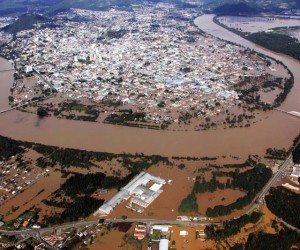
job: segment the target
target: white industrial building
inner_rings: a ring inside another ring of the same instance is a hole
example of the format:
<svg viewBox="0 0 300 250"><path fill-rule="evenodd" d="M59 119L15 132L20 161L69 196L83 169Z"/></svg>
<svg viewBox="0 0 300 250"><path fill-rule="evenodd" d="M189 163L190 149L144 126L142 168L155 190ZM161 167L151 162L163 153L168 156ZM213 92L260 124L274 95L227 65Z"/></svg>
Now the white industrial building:
<svg viewBox="0 0 300 250"><path fill-rule="evenodd" d="M142 172L132 180L124 187L113 197L108 201L103 204L94 214L95 215L99 214L106 215L110 214L114 208L124 200L128 200L130 198L129 204L125 206L136 211L141 212L159 196L162 192L161 188L166 182L165 180L158 177L153 176L145 172ZM148 189L147 185L151 182L154 182Z"/></svg>
<svg viewBox="0 0 300 250"><path fill-rule="evenodd" d="M161 239L159 243L159 250L168 250L169 248L169 240L167 239Z"/></svg>
<svg viewBox="0 0 300 250"><path fill-rule="evenodd" d="M291 173L291 177L299 178L300 176L300 166L296 165L293 167L293 169Z"/></svg>

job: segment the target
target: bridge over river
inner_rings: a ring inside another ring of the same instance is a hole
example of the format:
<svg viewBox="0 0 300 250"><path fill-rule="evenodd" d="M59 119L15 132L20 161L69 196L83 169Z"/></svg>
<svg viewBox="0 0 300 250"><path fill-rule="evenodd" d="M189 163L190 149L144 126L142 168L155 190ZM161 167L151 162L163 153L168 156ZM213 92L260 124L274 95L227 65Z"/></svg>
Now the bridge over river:
<svg viewBox="0 0 300 250"><path fill-rule="evenodd" d="M299 118L300 118L300 112L296 111L286 111L282 109L276 108L274 109L276 110L290 115L295 116Z"/></svg>

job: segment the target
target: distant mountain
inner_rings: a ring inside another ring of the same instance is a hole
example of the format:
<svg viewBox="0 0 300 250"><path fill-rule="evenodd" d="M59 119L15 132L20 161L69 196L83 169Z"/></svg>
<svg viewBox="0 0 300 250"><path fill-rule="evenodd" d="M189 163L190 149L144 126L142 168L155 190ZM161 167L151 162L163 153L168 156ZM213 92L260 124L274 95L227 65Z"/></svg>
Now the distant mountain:
<svg viewBox="0 0 300 250"><path fill-rule="evenodd" d="M247 14L255 14L259 12L258 8L254 8L245 3L237 3L235 4L225 4L218 7L214 9L214 12L219 15L230 15Z"/></svg>
<svg viewBox="0 0 300 250"><path fill-rule="evenodd" d="M230 7L238 6L242 7L243 6L239 4L245 4L249 7L256 10L256 11L267 12L281 12L286 10L290 10L294 11L300 8L300 0L202 0L204 9L211 10L211 11L220 10L217 8L224 6L225 11L230 9Z"/></svg>
<svg viewBox="0 0 300 250"><path fill-rule="evenodd" d="M76 8L96 10L103 10L107 8L114 7L130 9L131 4L143 3L143 1L148 2L165 2L177 4L178 7L191 8L200 4L203 4L203 8L212 11L216 10L217 11L230 12L231 8L240 12L250 13L254 10L259 11L279 12L285 10L295 10L300 8L300 0L193 0L192 2L197 4L190 4L191 0L0 0L0 16L4 15L17 14L29 12L33 12L54 13L72 8Z"/></svg>
<svg viewBox="0 0 300 250"><path fill-rule="evenodd" d="M20 16L19 17L14 23L13 23L2 28L3 31L8 32L12 34L15 34L20 31L25 30L33 29L36 24L43 24L51 22L51 20L41 15L35 14L24 14Z"/></svg>
<svg viewBox="0 0 300 250"><path fill-rule="evenodd" d="M33 12L37 12L54 13L72 8L86 9L95 10L103 10L110 7L129 8L131 7L131 4L143 3L144 0L0 0L0 15L8 15L16 13ZM187 3L186 0L148 0L144 2L151 2L155 3L162 2L172 3L176 4L180 7L194 7L194 5Z"/></svg>
<svg viewBox="0 0 300 250"><path fill-rule="evenodd" d="M34 12L46 10L46 9L59 3L62 0L0 0L0 16L9 15L14 15L29 12Z"/></svg>

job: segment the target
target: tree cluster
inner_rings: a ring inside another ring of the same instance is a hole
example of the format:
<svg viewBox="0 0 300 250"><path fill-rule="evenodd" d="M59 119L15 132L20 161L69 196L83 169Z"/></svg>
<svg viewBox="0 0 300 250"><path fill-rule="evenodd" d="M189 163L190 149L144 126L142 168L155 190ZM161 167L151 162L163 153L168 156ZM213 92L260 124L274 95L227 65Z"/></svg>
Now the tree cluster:
<svg viewBox="0 0 300 250"><path fill-rule="evenodd" d="M252 169L239 174L239 171L231 172L230 174L233 179L231 183L226 184L227 187L235 188L240 189L247 191L247 195L243 197L237 199L237 201L233 203L226 206L224 205L218 205L213 208L207 208L206 215L210 217L223 216L229 214L236 209L241 209L245 206L251 203L260 190L264 187L272 175L272 171L263 164L260 163Z"/></svg>
<svg viewBox="0 0 300 250"><path fill-rule="evenodd" d="M207 235L207 239L217 240L217 241L226 239L227 238L231 236L239 233L242 227L243 227L247 224L251 223L255 223L261 218L262 214L257 212L254 212L250 215L244 215L237 219L232 220L224 222L223 227L222 229L218 229L215 225L212 225L206 226L205 231Z"/></svg>
<svg viewBox="0 0 300 250"><path fill-rule="evenodd" d="M183 213L198 212L198 206L197 199L194 192L193 192L190 194L183 200L182 201L178 209L179 213Z"/></svg>
<svg viewBox="0 0 300 250"><path fill-rule="evenodd" d="M57 214L52 216L47 216L47 214L44 218L44 224L47 225L52 225L59 224L67 222L76 221L80 218L84 218L88 216L103 204L104 200L99 200L92 198L88 196L85 196L78 199L73 203L70 204L61 214Z"/></svg>
<svg viewBox="0 0 300 250"><path fill-rule="evenodd" d="M295 246L295 250L299 248L300 236L297 232L291 230L286 228L287 229L281 230L280 230L278 234L271 234L263 232L256 233L251 233L249 236L245 245L241 244L237 244L230 248L230 250L266 250L264 249L273 250L287 250L294 249Z"/></svg>
<svg viewBox="0 0 300 250"><path fill-rule="evenodd" d="M288 223L298 228L300 228L300 213L299 209L300 199L300 195L282 187L277 187L279 188L271 188L271 189L268 196L266 196L266 203L268 207L274 214Z"/></svg>
<svg viewBox="0 0 300 250"><path fill-rule="evenodd" d="M11 138L4 137L0 135L0 160L6 160L10 157L15 155L19 153L23 153L24 152L24 148L22 146L22 142L10 139Z"/></svg>

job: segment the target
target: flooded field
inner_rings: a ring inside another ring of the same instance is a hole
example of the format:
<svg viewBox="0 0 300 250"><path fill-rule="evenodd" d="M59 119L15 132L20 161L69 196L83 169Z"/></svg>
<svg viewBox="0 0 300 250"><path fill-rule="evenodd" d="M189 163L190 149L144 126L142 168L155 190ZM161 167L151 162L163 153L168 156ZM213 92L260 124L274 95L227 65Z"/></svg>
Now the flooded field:
<svg viewBox="0 0 300 250"><path fill-rule="evenodd" d="M61 174L59 171L55 172L51 170L48 175L41 178L36 182L25 190L22 194L17 195L0 206L0 214L5 215L5 220L8 221L14 219L27 210L31 208L35 205L39 205L43 199L45 199L53 192L58 189L63 182L65 181L61 179ZM14 207L19 209L11 209Z"/></svg>
<svg viewBox="0 0 300 250"><path fill-rule="evenodd" d="M293 88L286 99L281 106L282 109L287 110L295 110L299 109L300 105L300 100L299 96L300 90L300 76L299 72L300 62L297 60L285 55L278 53L272 51L264 48L244 39L237 35L219 26L213 22L213 15L204 15L195 19L195 24L206 32L210 34L225 40L233 42L245 47L252 49L258 52L266 55L276 59L284 63L291 71L294 75L295 83Z"/></svg>
<svg viewBox="0 0 300 250"><path fill-rule="evenodd" d="M40 119L34 114L15 111L0 114L0 134L6 136L21 140L41 143L51 145L88 150L118 153L126 152L131 153L141 152L148 155L153 154L168 156L174 156L221 157L216 161L220 164L228 162L231 155L238 156L240 162L244 161L250 154L263 156L267 148L289 148L293 140L300 131L300 119L274 110L260 114L259 121L247 128L222 129L205 131L161 131L87 122L58 119L51 117ZM195 170L205 166L193 164L183 171L176 168L156 166L150 168L149 173L167 180L171 179L172 183L165 186L162 195L141 214L135 213L126 209L123 205L118 206L110 217L120 217L125 214L129 217L157 218L172 219L178 215L177 209L180 203L190 192L194 184ZM300 75L299 71L300 63L292 58L272 52L249 42L214 24L210 15L205 15L196 19L196 24L206 32L224 39L241 44L284 62L295 75L295 85L285 101L280 108L289 111L293 110L300 111ZM7 219L14 217L45 198L59 187L62 181L59 172L51 172L50 176L41 178L38 182L8 202L0 208L0 213L4 213L10 210L12 205L19 206L18 210L10 215ZM244 193L239 191L226 190L219 193L215 196L211 195L199 197L199 206L202 214L205 208L220 203L225 204L233 202ZM0 110L8 108L8 98L13 78L13 71L0 72ZM0 70L11 69L12 67L5 59L0 60ZM97 168L92 168L90 172L98 172ZM115 193L111 192L104 198L108 198ZM47 190L38 195L36 194L43 189Z"/></svg>
<svg viewBox="0 0 300 250"><path fill-rule="evenodd" d="M66 120L61 120L51 117L40 119L33 114L24 113L17 111L1 114L0 119L1 125L0 130L0 134L23 140L31 141L60 146L78 148L90 150L116 152L143 152L147 154L176 155L206 156L219 155L227 155L230 153L245 157L249 154L263 154L267 147L289 147L292 140L299 131L300 126L297 118L292 117L273 111L268 112L262 116L263 121L255 124L248 128L241 128L212 131L157 131L145 129L132 128L103 124ZM9 89L12 83L12 78L13 71L0 73L2 78L0 95L1 97L0 109L8 108L7 98L9 94ZM288 110L293 110L300 106L299 89L299 76L296 74L296 83L294 88L287 100L282 106ZM283 56L278 56L294 71L299 62ZM1 58L1 69L7 69L13 67L6 61ZM267 51L250 43L253 49ZM233 41L242 41L240 37L234 37ZM227 32L220 27L216 26L222 32ZM243 44L248 46L247 41L243 40ZM200 18L212 18L207 15ZM208 24L207 29L214 23ZM268 55L275 55L271 51ZM257 145L254 147L249 147L249 145ZM277 134L276 138L272 135Z"/></svg>
<svg viewBox="0 0 300 250"><path fill-rule="evenodd" d="M219 20L226 25L231 28L237 29L246 32L251 32L251 33L269 30L270 29L280 27L285 27L300 26L300 19L293 19L270 17L253 17L231 16L227 16L225 17L220 17Z"/></svg>
<svg viewBox="0 0 300 250"><path fill-rule="evenodd" d="M225 206L235 202L238 198L243 197L245 196L245 192L238 190L227 189L225 190L217 190L217 191L213 193L209 192L198 194L197 193L197 197L199 208L199 210L202 216L205 216L206 211L208 207L212 208L218 205L223 205Z"/></svg>
<svg viewBox="0 0 300 250"><path fill-rule="evenodd" d="M146 154L157 154L169 156L177 155L182 156L213 156L234 154L244 158L251 154L256 154L260 155L264 154L266 148L270 147L289 148L293 139L299 132L300 128L299 119L276 111L269 111L262 115L262 121L256 123L247 128L224 129L205 131L159 131L147 129L132 128L113 125L58 119L51 117L40 119L35 114L25 113L18 111L11 111L0 115L0 134L17 139L65 147L77 148L97 151L116 152L114 153L127 152L133 153L142 152ZM299 66L299 62L287 57L281 55L275 56L284 61L291 69L295 74L295 78L296 82L294 88L282 106L283 109L290 110L296 110L300 106L299 89L300 91L299 77L299 73L296 73L296 67ZM0 108L4 109L8 107L7 99L9 94L9 89L12 83L13 77L13 71L8 72L0 72L1 76ZM6 61L1 59L1 69L11 68L11 65ZM209 31L209 26L215 24L210 20L211 24L205 20L208 25L206 31ZM215 26L222 31L217 34L227 33L221 27ZM265 50L249 43L254 48L266 52ZM211 19L213 17L205 16L201 18ZM236 37L234 41L238 41L242 38ZM275 55L272 52L266 51L270 55Z"/></svg>
<svg viewBox="0 0 300 250"><path fill-rule="evenodd" d="M123 239L126 233L118 231L118 229L113 229L109 232L106 230L102 229L98 234L96 239L93 244L89 246L89 250L108 249L118 249L135 250L137 246L133 245L127 244L126 243ZM133 228L129 230L132 235L133 233Z"/></svg>
<svg viewBox="0 0 300 250"><path fill-rule="evenodd" d="M265 149L269 147L286 148L290 146L293 139L300 131L300 127L299 118L294 117L275 111L270 111L263 114L260 121L247 128L224 129L204 131L158 131L154 130L125 127L114 125L59 119L53 117L49 117L42 119L38 118L35 114L25 113L18 111L11 111L0 115L0 134L17 139L36 142L64 147L78 148L88 150L112 152L118 153L123 152L127 152L131 153L142 152L146 154L156 154L170 156L176 155L183 156L214 156L234 154L244 158L251 154L256 154L261 155L265 153ZM300 100L299 95L300 91L299 76L297 69L299 62L288 57L277 55L231 34L213 23L210 16L204 16L200 19L205 19L206 27L205 31L213 33L217 32L219 36L226 32L225 38L237 42L241 42L245 45L282 60L295 73L295 86L284 103L281 108L288 110L297 110L300 106ZM4 109L8 107L7 101L11 84L13 79L13 71L8 72L0 72L1 76L0 108ZM11 68L11 65L6 61L1 59L1 69ZM201 25L198 20L198 25Z"/></svg>
<svg viewBox="0 0 300 250"><path fill-rule="evenodd" d="M196 240L196 231L199 230L204 230L205 226L189 227L172 226L171 231L171 242L175 241L174 247L178 250L191 249L215 249L215 244L212 243L214 242L206 241ZM187 231L188 235L184 236L180 236L180 231Z"/></svg>
<svg viewBox="0 0 300 250"><path fill-rule="evenodd" d="M174 219L178 214L178 208L182 200L190 193L194 183L193 177L193 173L189 171L179 169L175 167L156 166L150 168L147 172L154 176L158 176L166 180L172 180L172 184L167 184L162 187L163 192L154 202L147 207L143 213L134 212L125 207L128 202L123 202L114 209L112 213L107 217L112 218L119 218L124 215L128 216L128 218L149 218L170 219ZM91 216L90 219L95 219L100 218L97 216ZM111 192L109 197L106 198L111 198L114 194L114 192ZM176 192L176 196L174 196L174 192Z"/></svg>

